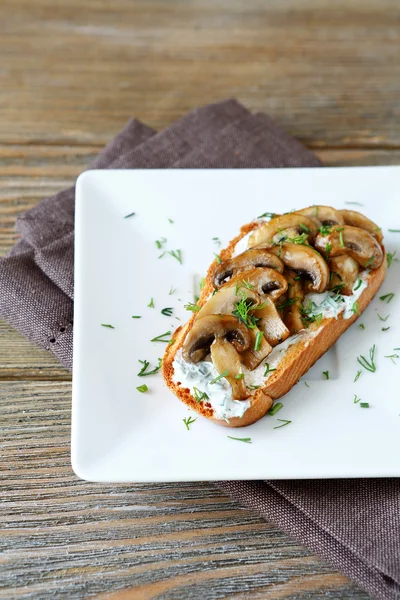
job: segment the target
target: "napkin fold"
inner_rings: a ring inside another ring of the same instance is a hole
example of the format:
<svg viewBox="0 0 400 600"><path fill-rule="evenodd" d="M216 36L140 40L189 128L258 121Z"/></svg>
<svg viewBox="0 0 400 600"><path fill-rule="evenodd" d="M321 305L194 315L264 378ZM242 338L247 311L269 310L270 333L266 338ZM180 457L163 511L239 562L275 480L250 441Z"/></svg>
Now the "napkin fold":
<svg viewBox="0 0 400 600"><path fill-rule="evenodd" d="M400 599L400 506L399 481L395 479L359 479L354 480L280 481L236 481L218 482L218 486L244 505L271 521L324 558L379 599ZM296 140L288 135L264 114L252 114L233 99L194 110L166 129L158 133L133 118L103 151L89 168L250 168L320 166L318 159ZM66 368L72 368L74 199L75 191L73 187L41 202L17 220L17 229L22 237L8 255L0 260L0 314L13 326L34 343L52 352Z"/></svg>

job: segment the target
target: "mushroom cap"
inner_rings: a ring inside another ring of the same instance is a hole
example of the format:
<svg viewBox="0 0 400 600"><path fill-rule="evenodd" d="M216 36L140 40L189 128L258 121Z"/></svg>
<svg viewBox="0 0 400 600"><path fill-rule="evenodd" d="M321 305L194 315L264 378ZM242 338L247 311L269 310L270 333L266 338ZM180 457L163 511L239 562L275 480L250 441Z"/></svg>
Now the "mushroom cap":
<svg viewBox="0 0 400 600"><path fill-rule="evenodd" d="M286 292L288 286L285 278L281 273L274 269L266 267L267 268L256 268L241 272L231 279L227 285L226 283L214 297L216 297L227 286L236 288L237 285L239 289L239 293L247 291L247 286L254 286L249 289L257 294L258 294L262 302L265 296L271 297L274 301Z"/></svg>
<svg viewBox="0 0 400 600"><path fill-rule="evenodd" d="M282 273L284 269L284 266L281 260L273 253L265 247L249 249L235 257L222 262L215 270L212 276L212 279L215 289L219 289L228 279L242 271L260 267L264 268L267 267L275 269Z"/></svg>
<svg viewBox="0 0 400 600"><path fill-rule="evenodd" d="M250 396L250 392L247 388L245 383L244 378L239 379L235 379L235 375L242 374L242 369L239 354L231 344L225 339L218 338L211 344L211 358L214 365L219 374L229 371L225 378L231 386L233 399L238 400L245 400Z"/></svg>
<svg viewBox="0 0 400 600"><path fill-rule="evenodd" d="M310 239L313 240L317 234L317 226L311 219L304 215L294 212L275 217L268 222L264 223L259 227L250 235L249 239L248 248L271 242L276 235L281 233L285 236L285 231L289 229L289 233L298 236L302 234L307 233Z"/></svg>
<svg viewBox="0 0 400 600"><path fill-rule="evenodd" d="M322 252L326 252L327 244L329 248L329 257L347 254L353 258L364 268L368 267L372 269L376 269L382 264L383 258L383 252L381 247L377 240L369 233L363 229L351 226L345 226L339 230L335 229L326 235L318 235L315 242L316 248Z"/></svg>
<svg viewBox="0 0 400 600"><path fill-rule="evenodd" d="M333 257L329 260L329 266L331 273L330 289L340 286L340 295L352 295L353 291L353 287L357 279L359 271L359 263L349 255L346 254Z"/></svg>
<svg viewBox="0 0 400 600"><path fill-rule="evenodd" d="M357 227L365 230L377 239L377 240L381 245L383 238L382 229L376 225L376 224L361 213L356 211L344 209L340 211L344 219L345 225Z"/></svg>
<svg viewBox="0 0 400 600"><path fill-rule="evenodd" d="M337 210L332 207L323 205L315 205L296 211L298 214L306 216L313 220L315 224L319 227L322 225L329 226L340 225L338 226L344 225L344 218L340 211Z"/></svg>
<svg viewBox="0 0 400 600"><path fill-rule="evenodd" d="M219 289L218 292L210 297L198 313L198 318L202 318L208 315L231 314L235 309L235 304L244 299L250 299L254 305L260 304L260 299L258 295L254 290L243 287L237 288L235 284L231 283L232 280Z"/></svg>
<svg viewBox="0 0 400 600"><path fill-rule="evenodd" d="M316 292L322 292L326 290L329 282L329 268L323 257L313 247L302 244L295 244L286 242L270 249L276 253L287 266L298 273L310 279L309 290Z"/></svg>
<svg viewBox="0 0 400 600"><path fill-rule="evenodd" d="M248 349L250 344L250 337L248 328L235 317L232 315L210 315L196 319L185 340L182 351L182 356L186 362L196 363L202 360L206 357L210 350L211 345L215 339L225 338L231 343L238 352L242 352Z"/></svg>

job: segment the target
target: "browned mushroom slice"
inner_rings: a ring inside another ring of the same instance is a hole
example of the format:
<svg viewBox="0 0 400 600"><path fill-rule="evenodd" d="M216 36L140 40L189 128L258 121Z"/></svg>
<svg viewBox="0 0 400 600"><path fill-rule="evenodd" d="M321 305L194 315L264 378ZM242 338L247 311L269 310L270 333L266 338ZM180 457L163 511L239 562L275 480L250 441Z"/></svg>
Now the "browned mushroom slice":
<svg viewBox="0 0 400 600"><path fill-rule="evenodd" d="M325 291L329 282L329 268L323 257L313 247L306 245L296 244L285 242L270 249L275 252L288 267L304 277L311 280L307 287L310 291L319 292Z"/></svg>
<svg viewBox="0 0 400 600"><path fill-rule="evenodd" d="M353 291L353 287L357 279L359 271L359 266L358 262L348 255L340 255L330 259L329 264L331 274L330 289L338 292L343 295L352 295Z"/></svg>
<svg viewBox="0 0 400 600"><path fill-rule="evenodd" d="M257 324L259 328L264 334L266 340L271 346L275 346L283 341L288 337L290 333L280 316L275 305L270 298L266 298L263 303L263 307L256 311L257 317L260 319Z"/></svg>
<svg viewBox="0 0 400 600"><path fill-rule="evenodd" d="M277 308L282 315L282 319L292 335L297 333L304 328L304 324L302 320L302 314L301 310L303 305L304 293L301 276L290 270L286 270L285 274L288 284L288 291L286 299L282 304L277 303Z"/></svg>
<svg viewBox="0 0 400 600"><path fill-rule="evenodd" d="M218 296L226 286L233 287L241 294L249 290L258 294L262 301L266 295L275 301L287 291L287 282L284 276L274 269L268 268L258 268L245 271L240 273L231 279L228 285L226 283L214 297Z"/></svg>
<svg viewBox="0 0 400 600"><path fill-rule="evenodd" d="M265 243L269 243L276 240L276 236L280 237L284 236L291 237L297 237L305 233L312 241L317 233L317 227L313 221L306 216L294 212L282 215L274 218L258 227L250 236L248 246L253 247Z"/></svg>
<svg viewBox="0 0 400 600"><path fill-rule="evenodd" d="M319 205L315 205L296 211L298 214L306 216L313 220L315 224L319 227L322 225L329 226L340 225L338 226L344 225L344 218L341 212L329 206Z"/></svg>
<svg viewBox="0 0 400 600"><path fill-rule="evenodd" d="M240 354L241 361L249 370L253 370L269 355L272 350L271 345L267 341L263 335L262 337L260 346L258 350L255 349L257 334L260 330L256 325L253 329L249 329L249 332L251 340L249 348Z"/></svg>
<svg viewBox="0 0 400 600"><path fill-rule="evenodd" d="M264 268L267 267L275 269L282 273L284 269L284 266L281 260L268 249L261 247L248 250L235 257L221 263L215 270L212 277L214 287L218 289L232 277L242 271L260 267Z"/></svg>
<svg viewBox="0 0 400 600"><path fill-rule="evenodd" d="M239 354L228 341L222 338L217 338L211 345L211 358L214 365L219 374L227 373L224 377L231 386L233 399L238 400L244 400L249 397L250 393L245 384L244 377L238 378L234 377L243 375Z"/></svg>
<svg viewBox="0 0 400 600"><path fill-rule="evenodd" d="M245 287L240 287L230 282L220 288L218 292L210 297L198 313L198 319L213 314L232 314L236 307L235 304L246 298L255 305L260 303L260 299L256 291Z"/></svg>
<svg viewBox="0 0 400 600"><path fill-rule="evenodd" d="M186 362L196 363L204 359L207 355L214 340L223 338L230 342L238 352L243 352L249 348L250 342L250 337L248 328L235 317L231 315L209 315L204 317L196 319L184 342L182 356Z"/></svg>
<svg viewBox="0 0 400 600"><path fill-rule="evenodd" d="M365 230L376 238L379 243L382 243L383 237L381 228L376 225L375 223L359 212L351 210L339 210L343 217L346 225L357 227Z"/></svg>
<svg viewBox="0 0 400 600"><path fill-rule="evenodd" d="M382 264L383 258L383 252L381 246L371 234L364 230L357 227L345 226L342 228L335 228L329 234L317 236L315 243L316 248L330 257L347 254L353 258L364 268L376 269Z"/></svg>

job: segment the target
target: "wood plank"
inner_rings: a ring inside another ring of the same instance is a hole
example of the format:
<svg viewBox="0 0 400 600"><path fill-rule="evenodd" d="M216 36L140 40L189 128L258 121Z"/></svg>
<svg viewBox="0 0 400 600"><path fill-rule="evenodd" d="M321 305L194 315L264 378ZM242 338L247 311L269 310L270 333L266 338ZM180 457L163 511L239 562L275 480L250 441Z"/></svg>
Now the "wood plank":
<svg viewBox="0 0 400 600"><path fill-rule="evenodd" d="M274 527L238 505L208 483L128 484L112 485L89 483L78 480L71 471L69 445L71 386L68 382L24 382L2 383L0 402L0 429L3 434L0 470L1 518L3 525L0 547L2 551L0 583L0 598L48 598L52 596L73 600L135 586L134 591L114 598L188 598L199 599L239 596L253 599L266 597L307 599L314 597L366 600L368 596L345 578Z"/></svg>
<svg viewBox="0 0 400 600"><path fill-rule="evenodd" d="M266 111L295 135L313 145L400 147L400 63L398 59L400 6L397 0L355 0L350 4L344 0L284 0L277 2L230 0L207 0L187 3L179 1L117 0L110 2L99 0L62 0L56 3L49 0L2 0L0 12L0 38L1 72L0 143L49 143L104 144L133 113L156 128L162 128L195 106L234 96L252 109Z"/></svg>

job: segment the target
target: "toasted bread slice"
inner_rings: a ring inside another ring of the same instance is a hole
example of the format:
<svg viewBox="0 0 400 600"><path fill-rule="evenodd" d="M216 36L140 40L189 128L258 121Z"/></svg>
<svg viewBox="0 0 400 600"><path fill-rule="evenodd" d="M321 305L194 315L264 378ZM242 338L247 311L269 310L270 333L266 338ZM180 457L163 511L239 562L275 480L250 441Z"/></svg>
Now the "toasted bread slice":
<svg viewBox="0 0 400 600"><path fill-rule="evenodd" d="M287 347L277 369L266 378L264 386L260 387L248 398L249 407L241 417L233 417L228 420L216 418L211 404L207 402L197 402L188 388L182 386L180 382L174 382L174 360L194 322L196 314L184 325L175 331L173 344L167 347L162 363L162 371L166 384L183 403L201 415L219 424L230 427L241 427L249 425L259 420L269 411L275 400L286 394L313 365L357 319L375 296L384 279L386 272L386 254L380 267L369 272L368 285L357 299L359 312L344 320L342 312L337 318L325 318L318 324L314 323L307 329L303 330L293 343ZM221 260L225 261L232 257L237 243L252 230L259 227L259 223L253 222L242 227L240 232L220 254ZM209 267L203 288L198 303L202 307L213 292L212 275L218 265L216 259Z"/></svg>

